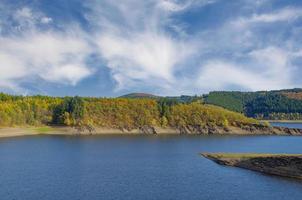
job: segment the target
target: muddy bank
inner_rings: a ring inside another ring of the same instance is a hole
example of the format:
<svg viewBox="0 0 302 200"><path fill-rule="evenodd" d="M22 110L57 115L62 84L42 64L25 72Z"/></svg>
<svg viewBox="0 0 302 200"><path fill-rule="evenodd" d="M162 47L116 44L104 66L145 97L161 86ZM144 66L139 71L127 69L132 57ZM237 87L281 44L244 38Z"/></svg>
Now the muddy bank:
<svg viewBox="0 0 302 200"><path fill-rule="evenodd" d="M203 153L202 155L207 158L221 165L237 167L255 171L267 174L280 176L294 178L302 179L302 154L240 154L218 153Z"/></svg>

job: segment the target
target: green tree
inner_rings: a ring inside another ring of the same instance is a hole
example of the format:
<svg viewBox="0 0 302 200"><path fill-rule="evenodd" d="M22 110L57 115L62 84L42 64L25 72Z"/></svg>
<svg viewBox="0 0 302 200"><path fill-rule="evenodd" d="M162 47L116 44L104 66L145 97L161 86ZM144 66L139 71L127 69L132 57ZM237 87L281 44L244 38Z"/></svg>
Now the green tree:
<svg viewBox="0 0 302 200"><path fill-rule="evenodd" d="M56 124L75 125L76 125L80 124L84 117L85 108L84 106L84 102L82 98L75 96L77 97L66 97L60 105L56 106L53 112L53 123Z"/></svg>

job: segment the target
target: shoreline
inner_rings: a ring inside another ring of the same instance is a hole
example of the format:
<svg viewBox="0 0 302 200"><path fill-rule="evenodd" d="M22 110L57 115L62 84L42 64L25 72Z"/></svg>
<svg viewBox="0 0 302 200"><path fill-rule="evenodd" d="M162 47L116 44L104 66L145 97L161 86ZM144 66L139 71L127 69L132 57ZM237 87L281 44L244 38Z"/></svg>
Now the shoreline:
<svg viewBox="0 0 302 200"><path fill-rule="evenodd" d="M180 135L180 133L176 130L178 129L166 128L167 129L161 128L156 128L157 134L147 134L138 129L134 129L130 131L110 128L106 128L100 127L94 129L96 130L90 133L88 131L78 132L75 128L66 126L57 127L55 126L44 126L42 127L0 127L0 139L3 138L17 137L28 136L42 135L75 136L84 136L107 135Z"/></svg>
<svg viewBox="0 0 302 200"><path fill-rule="evenodd" d="M277 123L294 123L292 124L297 123L302 123L302 120L259 120L262 122Z"/></svg>
<svg viewBox="0 0 302 200"><path fill-rule="evenodd" d="M228 166L241 168L250 170L266 174L292 178L302 179L302 154L270 154L248 153L201 153L202 156L208 159L213 161L218 164Z"/></svg>
<svg viewBox="0 0 302 200"><path fill-rule="evenodd" d="M143 127L138 129L128 130L115 129L113 128L97 127L91 132L87 131L87 130L80 132L73 127L63 126L52 126L30 127L24 126L26 127L0 127L0 138L19 137L23 136L46 135L78 136L84 136L107 135L209 135L226 136L231 135L250 136L269 135L292 136L290 135L298 136L302 136L302 129L296 129L277 127L255 127L257 126L238 128L240 127L230 127L226 128L220 127L198 127L190 126L179 129L171 127L161 128L163 127Z"/></svg>

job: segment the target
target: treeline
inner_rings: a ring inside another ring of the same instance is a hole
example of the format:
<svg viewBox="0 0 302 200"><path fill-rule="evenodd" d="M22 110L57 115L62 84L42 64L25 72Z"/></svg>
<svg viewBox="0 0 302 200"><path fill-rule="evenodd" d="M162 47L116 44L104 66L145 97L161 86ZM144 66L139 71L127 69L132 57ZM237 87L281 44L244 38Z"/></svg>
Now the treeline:
<svg viewBox="0 0 302 200"><path fill-rule="evenodd" d="M49 123L52 121L53 111L56 106L60 105L63 100L59 98L37 96L31 97L13 96L4 94L0 94L0 126L12 126L29 125L36 126Z"/></svg>
<svg viewBox="0 0 302 200"><path fill-rule="evenodd" d="M287 97L281 94L268 93L266 94L258 97L251 101L246 104L246 107L245 112L247 116L268 119L272 118L274 116L275 120L278 116L282 116L282 119L287 119L287 117L289 117L293 120L298 120L301 118L302 110L302 102L301 100L293 99ZM292 118L295 117L297 118Z"/></svg>
<svg viewBox="0 0 302 200"><path fill-rule="evenodd" d="M204 96L206 103L215 105L220 106L233 111L242 113L249 117L261 119L286 120L301 120L302 116L302 100L298 98L301 94L301 89L295 89L291 90L270 91L250 92L210 92L208 95Z"/></svg>
<svg viewBox="0 0 302 200"><path fill-rule="evenodd" d="M235 112L229 111L220 107L210 105L206 105L195 102L197 103L185 104L181 104L171 107L171 113L168 118L169 119L169 123L172 127L195 126L218 126L225 127L232 126L239 127L243 125L250 124L257 124L258 122L254 119L245 117L244 115Z"/></svg>
<svg viewBox="0 0 302 200"><path fill-rule="evenodd" d="M15 96L0 94L0 126L27 126L53 125L76 126L89 126L125 129L129 130L145 126L178 127L189 125L208 126L238 126L257 123L257 121L246 117L244 115L226 110L215 106L207 105L198 100L187 103L183 103L174 98L147 99L111 98L92 98L70 97L60 98L40 96L25 97L21 96Z"/></svg>
<svg viewBox="0 0 302 200"><path fill-rule="evenodd" d="M257 114L256 113L255 118L260 119L278 120L297 120L301 121L302 119L302 114L300 113L270 113L266 116L265 116L262 114Z"/></svg>
<svg viewBox="0 0 302 200"><path fill-rule="evenodd" d="M211 92L207 95L204 96L204 101L208 104L210 104L220 106L229 110L242 113L245 113L245 108L247 103L264 94L263 92L234 92L219 91L215 92Z"/></svg>

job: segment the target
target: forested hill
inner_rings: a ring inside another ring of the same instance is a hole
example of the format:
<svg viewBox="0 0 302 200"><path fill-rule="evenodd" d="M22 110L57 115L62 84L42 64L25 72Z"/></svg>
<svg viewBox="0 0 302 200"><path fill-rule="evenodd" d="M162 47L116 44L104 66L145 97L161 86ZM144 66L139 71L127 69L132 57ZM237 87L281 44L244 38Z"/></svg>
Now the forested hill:
<svg viewBox="0 0 302 200"><path fill-rule="evenodd" d="M131 98L135 99L146 98L155 99L160 98L160 96L152 95L154 94L142 93L131 93L118 97L121 98Z"/></svg>
<svg viewBox="0 0 302 200"><path fill-rule="evenodd" d="M167 98L155 99L141 98L137 99L127 98L97 98L67 97L63 98L43 96L14 96L0 93L0 126L4 127L15 126L30 126L53 125L101 127L131 130L146 126L171 127L179 128L188 126L207 127L219 127L226 128L229 126L236 127L251 126L259 123L255 119L248 118L241 114L234 112L212 105L206 105L199 101L184 103Z"/></svg>
<svg viewBox="0 0 302 200"><path fill-rule="evenodd" d="M227 92L223 91L211 92L207 95L204 95L204 100L207 104L211 104L223 107L230 110L238 112L243 113L247 116L261 119L292 120L302 120L302 89L290 89L286 90L265 91L253 92Z"/></svg>
<svg viewBox="0 0 302 200"><path fill-rule="evenodd" d="M188 95L172 96L161 96L145 93L131 93L118 97L119 98L137 99L155 99L161 101L163 100L168 101L169 101L171 105L172 102L179 103L190 103L198 101L203 101L203 97L202 95L200 96L195 95L193 96Z"/></svg>
<svg viewBox="0 0 302 200"><path fill-rule="evenodd" d="M34 126L47 125L65 125L69 126L82 125L97 126L130 130L144 126L177 127L188 126L241 126L245 124L252 124L258 122L247 117L262 119L271 119L302 120L302 89L294 89L292 90L250 92L210 92L208 95L198 96L161 97L153 95L140 95L138 99L136 95L113 98L65 97L66 98L42 96L17 96L0 93L0 126L18 126L29 125Z"/></svg>

